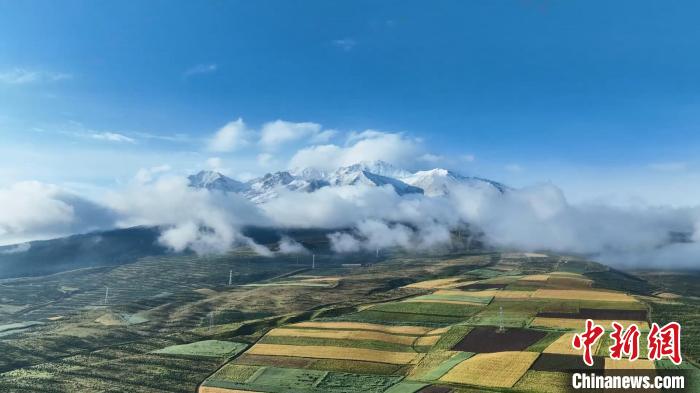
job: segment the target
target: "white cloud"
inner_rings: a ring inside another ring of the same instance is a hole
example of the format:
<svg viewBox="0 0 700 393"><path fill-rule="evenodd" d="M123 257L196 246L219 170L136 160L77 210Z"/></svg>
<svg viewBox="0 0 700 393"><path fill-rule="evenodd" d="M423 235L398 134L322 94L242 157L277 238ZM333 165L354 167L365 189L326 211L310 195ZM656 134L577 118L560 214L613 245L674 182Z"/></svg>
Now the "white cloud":
<svg viewBox="0 0 700 393"><path fill-rule="evenodd" d="M211 151L224 152L232 151L241 147L245 146L249 143L250 133L242 119L240 118L235 121L230 122L216 132L212 139L209 142L209 148Z"/></svg>
<svg viewBox="0 0 700 393"><path fill-rule="evenodd" d="M192 67L185 71L183 75L187 77L204 74L207 74L215 72L218 70L218 65L214 63L209 64L198 64Z"/></svg>
<svg viewBox="0 0 700 393"><path fill-rule="evenodd" d="M102 132L98 133L94 133L89 136L94 139L112 142L123 143L136 143L136 140L122 134L111 132Z"/></svg>
<svg viewBox="0 0 700 393"><path fill-rule="evenodd" d="M69 193L54 185L50 185L34 181L18 182L6 188L0 188L0 245L54 237L103 228L113 226L113 218L110 212L92 202Z"/></svg>
<svg viewBox="0 0 700 393"><path fill-rule="evenodd" d="M279 254L293 254L308 253L308 250L301 244L290 238L285 236L280 240L279 245Z"/></svg>
<svg viewBox="0 0 700 393"><path fill-rule="evenodd" d="M72 75L64 73L50 72L46 71L32 70L21 68L15 68L13 69L0 72L0 83L18 85L47 82L54 82L71 79Z"/></svg>
<svg viewBox="0 0 700 393"><path fill-rule="evenodd" d="M176 251L190 249L200 253L224 252L236 245L244 244L253 246L252 241L240 233L240 227L251 224L266 225L267 221L253 204L236 194L213 193L203 189L194 189L189 187L186 177L162 176L148 183L133 184L125 190L110 194L107 199L107 205L119 215L118 225L124 227L140 225L152 225L164 226L160 242ZM260 247L259 252L265 251Z"/></svg>
<svg viewBox="0 0 700 393"><path fill-rule="evenodd" d="M170 166L166 164L161 165L149 168L143 168L139 169L134 178L135 182L139 184L143 184L148 183L154 180L154 178L163 173L167 172L171 170Z"/></svg>
<svg viewBox="0 0 700 393"><path fill-rule="evenodd" d="M343 147L332 144L313 146L299 150L292 158L289 167L294 168L303 168L310 167L322 170L332 170L339 167L351 165L363 161L370 161L383 160L397 165L401 165L413 162L415 157L419 154L421 149L418 141L407 137L400 133L390 133L370 130L359 133L352 133L348 138L348 145Z"/></svg>
<svg viewBox="0 0 700 393"><path fill-rule="evenodd" d="M333 45L345 51L351 51L357 44L356 40L355 40L351 38L346 38L342 39L339 39L331 41Z"/></svg>
<svg viewBox="0 0 700 393"><path fill-rule="evenodd" d="M306 138L318 137L321 133L322 128L320 124L309 122L294 123L281 120L277 120L273 122L265 123L261 130L260 144L264 147L269 148L274 148L286 143ZM324 136L328 136L327 132Z"/></svg>
<svg viewBox="0 0 700 393"><path fill-rule="evenodd" d="M338 132L335 130L330 129L328 130L324 130L318 133L311 137L309 141L312 143L326 143L336 136Z"/></svg>

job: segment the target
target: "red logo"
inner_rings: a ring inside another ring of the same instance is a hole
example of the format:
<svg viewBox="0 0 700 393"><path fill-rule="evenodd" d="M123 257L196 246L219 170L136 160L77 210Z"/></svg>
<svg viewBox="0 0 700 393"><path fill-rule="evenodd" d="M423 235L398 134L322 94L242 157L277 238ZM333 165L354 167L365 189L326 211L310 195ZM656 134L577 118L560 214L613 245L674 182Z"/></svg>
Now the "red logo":
<svg viewBox="0 0 700 393"><path fill-rule="evenodd" d="M591 348L602 335L604 332L604 327L597 325L589 318L586 322L586 331L581 334L576 334L573 338L573 347L576 349L584 349L584 353L583 356L585 364L589 366L593 366L593 357Z"/></svg>
<svg viewBox="0 0 700 393"><path fill-rule="evenodd" d="M609 347L610 357L619 361L625 353L631 362L639 358L639 339L640 333L638 327L634 324L630 325L627 330L623 330L623 326L616 322L612 323L614 331L610 335L614 342L614 344Z"/></svg>
<svg viewBox="0 0 700 393"><path fill-rule="evenodd" d="M675 322L671 322L660 328L657 323L652 323L651 329L648 336L649 359L658 360L667 357L676 365L681 364L682 358L680 348L680 339L681 327L679 323Z"/></svg>
<svg viewBox="0 0 700 393"><path fill-rule="evenodd" d="M667 358L677 365L681 364L682 360L680 345L681 325L674 321L661 327L656 323L652 323L647 338L648 360L658 360ZM630 362L639 359L639 341L641 333L637 325L633 324L626 329L616 321L612 323L613 330L609 335L614 343L609 347L610 359L621 360L625 355ZM573 338L572 344L575 349L584 349L583 358L586 365L593 366L592 348L604 332L603 327L595 324L593 320L587 319L584 333L576 334Z"/></svg>

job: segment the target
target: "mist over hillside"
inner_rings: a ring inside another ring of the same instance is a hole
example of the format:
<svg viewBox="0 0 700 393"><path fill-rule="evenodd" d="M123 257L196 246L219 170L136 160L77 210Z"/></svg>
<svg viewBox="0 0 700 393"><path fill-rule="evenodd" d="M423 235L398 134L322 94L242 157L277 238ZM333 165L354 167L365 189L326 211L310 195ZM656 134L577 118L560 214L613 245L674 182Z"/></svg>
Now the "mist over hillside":
<svg viewBox="0 0 700 393"><path fill-rule="evenodd" d="M85 265L98 251L102 257L95 265L122 262L133 257L171 252L222 253L242 244L263 255L275 255L266 243L245 231L251 227L281 230L305 228L325 232L331 251L345 253L397 247L408 250L425 250L450 247L453 233L471 231L479 234L490 247L530 251L548 250L581 254L620 266L659 266L692 267L698 262L698 208L622 208L600 204L572 205L555 185L545 184L516 189L488 179L466 176L440 168L413 173L382 161L359 163L329 171L308 169L271 173L242 183L215 171L202 171L186 178L165 172L139 178L121 190L110 193L102 202L91 202L56 188L47 186L17 187L4 193L9 197L36 201L32 214L41 213L40 229L50 228L79 233L97 229L104 230L142 226L160 229L144 229L134 248L127 251L119 236L103 251L95 236L69 238L78 245L63 248L51 271ZM34 258L48 246L33 242L31 248L21 245L3 248L3 258L20 265L24 254L31 253ZM5 234L18 235L34 231L34 222L17 211L4 211L14 218L15 225L5 227ZM76 254L75 259L60 257L64 252ZM295 240L290 238L288 246L296 250ZM134 233L124 232L129 240ZM79 206L94 206L90 210ZM96 216L93 211L105 212Z"/></svg>

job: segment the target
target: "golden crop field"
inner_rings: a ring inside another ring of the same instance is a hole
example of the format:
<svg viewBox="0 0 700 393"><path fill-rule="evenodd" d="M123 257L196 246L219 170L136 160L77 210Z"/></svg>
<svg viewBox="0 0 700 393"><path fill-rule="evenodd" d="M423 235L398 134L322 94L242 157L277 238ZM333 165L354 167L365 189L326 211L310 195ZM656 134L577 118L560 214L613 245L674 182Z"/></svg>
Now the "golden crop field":
<svg viewBox="0 0 700 393"><path fill-rule="evenodd" d="M567 300L586 300L599 301L622 302L638 302L635 298L624 293L608 291L584 290L547 289L538 289L532 294L532 298L560 299Z"/></svg>
<svg viewBox="0 0 700 393"><path fill-rule="evenodd" d="M605 370L652 370L656 369L654 361L647 359L638 359L632 362L624 358L620 360L614 360L610 358L605 358Z"/></svg>
<svg viewBox="0 0 700 393"><path fill-rule="evenodd" d="M412 303L433 303L456 304L467 305L480 306L484 306L484 304L475 302L463 301L452 300L434 299L410 299L403 302Z"/></svg>
<svg viewBox="0 0 700 393"><path fill-rule="evenodd" d="M403 352L394 352L366 349L341 347L319 346L308 346L265 344L256 344L246 353L256 355L286 356L325 359L339 359L365 361L394 364L407 364L411 363L418 358L417 353Z"/></svg>
<svg viewBox="0 0 700 393"><path fill-rule="evenodd" d="M462 362L453 368L443 376L439 380L446 382L466 384L492 387L509 388L513 386L529 368L540 354L533 352L498 352L496 353L484 353L478 354Z"/></svg>
<svg viewBox="0 0 700 393"><path fill-rule="evenodd" d="M266 333L269 336L305 337L329 338L334 339L359 340L372 340L399 344L410 345L416 340L417 336L398 335L394 335L382 332L372 331L335 330L321 329L307 329L279 328Z"/></svg>
<svg viewBox="0 0 700 393"><path fill-rule="evenodd" d="M435 336L426 336L418 338L415 342L415 345L420 346L424 346L433 345L442 337L438 335L433 335Z"/></svg>
<svg viewBox="0 0 700 393"><path fill-rule="evenodd" d="M433 289L451 285L457 283L462 279L459 277L453 277L451 278L437 279L417 282L405 286L404 288L425 289ZM458 283L461 285L468 284L474 281L469 282L464 282Z"/></svg>
<svg viewBox="0 0 700 393"><path fill-rule="evenodd" d="M378 324L359 322L302 322L290 325L294 327L308 328L331 329L360 330L369 330L395 334L414 335L421 335L425 334L431 330L431 328L416 326L390 326Z"/></svg>
<svg viewBox="0 0 700 393"><path fill-rule="evenodd" d="M519 280L526 281L538 281L542 282L546 281L550 278L550 274L536 274L532 275L527 275L520 278Z"/></svg>
<svg viewBox="0 0 700 393"><path fill-rule="evenodd" d="M459 295L463 296L466 295L476 297L494 297L498 298L521 299L525 299L530 298L533 292L527 291L499 290L491 290L469 291L440 290L435 292L435 294L442 295Z"/></svg>
<svg viewBox="0 0 700 393"><path fill-rule="evenodd" d="M580 330L584 329L586 320L582 319L559 318L535 317L529 326L536 327L544 327L564 329ZM634 323L638 326L640 330L648 330L650 325L645 321L615 320L626 328L626 327ZM612 320L594 320L596 324L601 325L608 330L612 330Z"/></svg>
<svg viewBox="0 0 700 393"><path fill-rule="evenodd" d="M425 334L429 335L435 335L444 334L448 332L452 327L451 326L447 326L447 327L438 328L430 331Z"/></svg>

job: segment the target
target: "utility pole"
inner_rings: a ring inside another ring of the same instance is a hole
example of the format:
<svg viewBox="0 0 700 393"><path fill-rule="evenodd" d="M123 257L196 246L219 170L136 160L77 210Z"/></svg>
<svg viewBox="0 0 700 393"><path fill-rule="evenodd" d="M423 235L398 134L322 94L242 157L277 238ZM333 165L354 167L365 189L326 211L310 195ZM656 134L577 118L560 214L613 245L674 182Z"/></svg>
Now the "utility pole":
<svg viewBox="0 0 700 393"><path fill-rule="evenodd" d="M232 270L230 270L229 275L228 286L231 286L232 284Z"/></svg>
<svg viewBox="0 0 700 393"><path fill-rule="evenodd" d="M502 306L499 306L499 332L504 332L503 314L503 310Z"/></svg>
<svg viewBox="0 0 700 393"><path fill-rule="evenodd" d="M108 286L104 287L106 288L104 301L104 305L107 305L108 304L109 288Z"/></svg>
<svg viewBox="0 0 700 393"><path fill-rule="evenodd" d="M315 254L312 254L312 270L315 269Z"/></svg>
<svg viewBox="0 0 700 393"><path fill-rule="evenodd" d="M210 311L209 316L209 329L211 332L213 324L214 312L212 311Z"/></svg>

